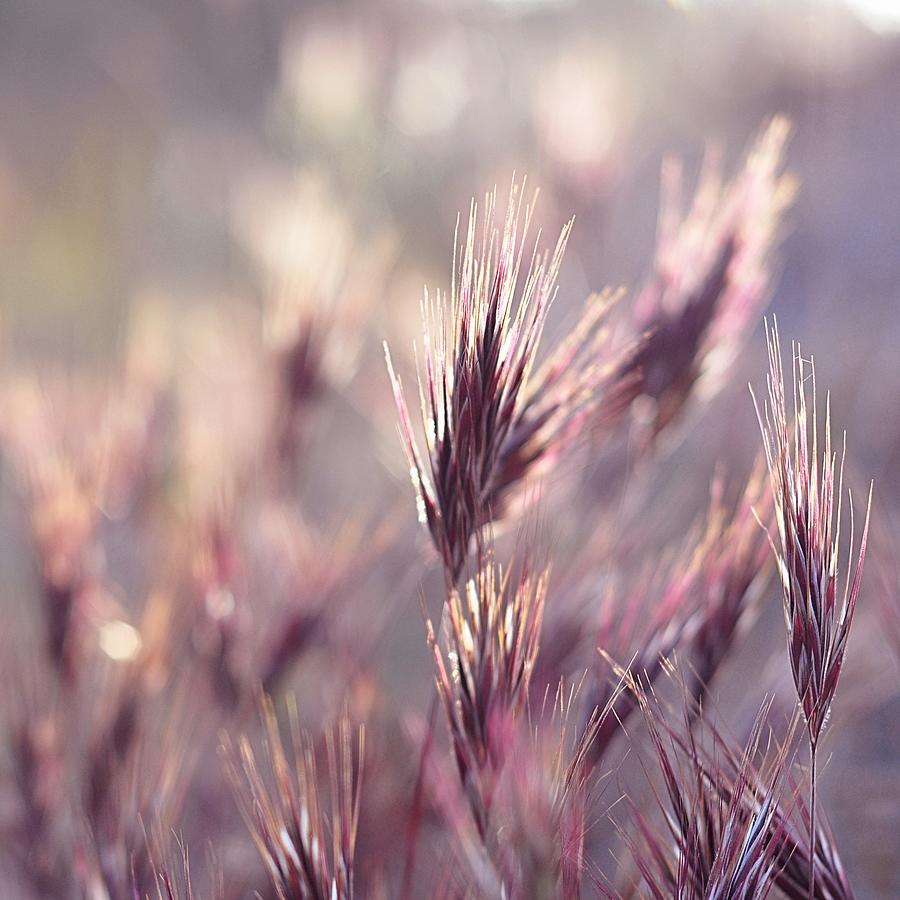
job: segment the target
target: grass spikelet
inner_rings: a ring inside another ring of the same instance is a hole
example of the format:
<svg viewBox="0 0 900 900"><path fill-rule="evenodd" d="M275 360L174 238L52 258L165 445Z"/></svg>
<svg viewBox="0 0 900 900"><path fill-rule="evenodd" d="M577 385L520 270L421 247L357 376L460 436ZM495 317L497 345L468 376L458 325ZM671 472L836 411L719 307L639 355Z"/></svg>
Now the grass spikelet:
<svg viewBox="0 0 900 900"><path fill-rule="evenodd" d="M805 722L810 748L810 898L814 897L816 848L815 805L816 749L832 703L844 661L847 642L858 599L867 544L872 491L870 487L864 526L855 561L852 504L850 497L851 530L847 554L847 572L842 598L839 594L839 572L841 512L843 489L844 452L839 464L831 443L830 398L826 398L826 411L820 471L814 363L803 359L796 345L792 354L793 395L793 422L789 422L777 324L767 333L769 354L768 399L762 414L757 408L771 483L779 541L775 548L782 584L790 666ZM807 369L812 391L812 415L807 404Z"/></svg>
<svg viewBox="0 0 900 900"><path fill-rule="evenodd" d="M495 562L492 551L486 550L477 571L461 590L452 589L446 608L443 647L439 644L433 625L428 622L428 639L434 656L437 690L446 712L458 771L479 830L485 832L495 780L504 762L504 748L512 721L520 715L527 698L529 684L538 650L549 571L535 572L527 558L520 564L517 575Z"/></svg>
<svg viewBox="0 0 900 900"><path fill-rule="evenodd" d="M540 369L534 369L547 314L557 290L557 279L571 224L565 225L551 254L527 247L533 209L522 201L524 189L513 183L503 224L498 224L495 193L487 196L482 214L473 201L465 237L456 250L450 295L426 295L423 304L423 368L418 377L425 440L424 453L419 446L402 386L387 352L387 360L420 514L443 561L450 582L458 581L473 540L482 527L501 516L513 491L550 466L570 446L579 427L602 402L615 406L619 383L611 357L605 359L599 350L607 344L606 317L614 296L608 293L590 298L579 323Z"/></svg>
<svg viewBox="0 0 900 900"><path fill-rule="evenodd" d="M645 442L650 443L682 410L702 379L707 396L718 386L754 321L768 301L772 250L783 211L789 206L794 192L793 181L780 173L789 127L785 119L775 118L759 137L733 181L724 185L716 166L708 162L688 213L680 211L681 173L672 163L663 172L663 199L653 274L636 301L637 324L645 336L626 361L621 374L631 373L639 380L634 392L646 400Z"/></svg>
<svg viewBox="0 0 900 900"><path fill-rule="evenodd" d="M764 704L754 721L744 748L737 748L714 727L705 723L699 735L691 724L697 717L686 687L682 685L684 704L681 728L653 695L649 695L638 678L625 674L629 687L642 711L664 790L654 793L663 816L664 825L660 828L630 800L635 828L619 827L650 897L660 900L673 897L685 900L721 900L725 898L763 900L774 888L784 837L777 818L787 764L786 747L769 747L763 752L763 737L768 706ZM762 754L762 768L757 768L756 759Z"/></svg>
<svg viewBox="0 0 900 900"><path fill-rule="evenodd" d="M236 752L225 735L224 745L227 773L234 789L241 812L279 900L350 900L354 895L354 858L359 815L365 736L363 727L355 732L345 715L326 737L329 793L323 796L319 780L316 752L311 736L298 730L296 711L291 714L291 741L293 760L283 742L271 700L263 696L261 703L266 735L265 760L262 767L247 737L242 738Z"/></svg>

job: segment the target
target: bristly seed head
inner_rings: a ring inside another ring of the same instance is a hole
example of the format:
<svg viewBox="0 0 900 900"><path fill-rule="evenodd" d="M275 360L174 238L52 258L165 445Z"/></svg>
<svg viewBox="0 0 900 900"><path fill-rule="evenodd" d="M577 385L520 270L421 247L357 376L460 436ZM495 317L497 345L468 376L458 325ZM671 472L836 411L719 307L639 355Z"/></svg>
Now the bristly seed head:
<svg viewBox="0 0 900 900"><path fill-rule="evenodd" d="M782 584L791 669L812 746L816 745L829 712L843 664L848 637L858 598L867 543L872 490L870 485L865 522L855 565L851 565L854 553L852 496L850 500L851 533L848 548L848 569L842 597L838 603L841 508L844 456L843 449L839 466L831 444L830 401L827 397L821 475L819 469L814 364L802 358L795 344L792 359L794 401L793 436L789 426L777 323L767 334L769 358L768 397L763 414L757 407L771 483L781 548L775 548ZM806 392L808 379L812 387L812 420L810 424Z"/></svg>
<svg viewBox="0 0 900 900"><path fill-rule="evenodd" d="M485 827L494 780L502 767L507 728L523 709L538 650L548 572L534 573L525 561L514 581L509 570L496 564L491 553L486 551L476 575L467 582L463 591L452 590L446 610L444 650L440 646L430 622L428 635L435 661L437 687L449 721L454 752L459 773L480 830Z"/></svg>
<svg viewBox="0 0 900 900"><path fill-rule="evenodd" d="M526 256L532 206L522 204L523 189L513 183L502 229L497 225L494 194L488 194L482 216L472 203L465 239L455 248L452 286L448 296L426 294L423 303L424 363L419 375L419 391L426 452L420 450L402 387L386 347L387 361L419 510L453 584L460 578L473 539L482 527L501 516L514 490L556 461L573 442L581 422L604 400L614 403L620 379L613 379L616 359L605 360L599 349L609 340L605 317L614 297L609 293L590 298L580 322L539 370L534 365L546 317L557 290L557 279L571 224L564 227L551 254L538 250L537 241Z"/></svg>
<svg viewBox="0 0 900 900"><path fill-rule="evenodd" d="M300 733L294 708L291 717L294 772L282 741L272 702L265 696L261 702L267 738L268 774L261 771L249 740L242 738L238 752L224 736L226 772L234 788L240 810L267 870L278 900L351 900L354 895L354 858L359 818L365 732L360 726L355 737L348 717L343 715L337 727L326 735L331 815L326 812L319 785L315 749L310 735ZM274 778L274 788L269 787L269 773Z"/></svg>

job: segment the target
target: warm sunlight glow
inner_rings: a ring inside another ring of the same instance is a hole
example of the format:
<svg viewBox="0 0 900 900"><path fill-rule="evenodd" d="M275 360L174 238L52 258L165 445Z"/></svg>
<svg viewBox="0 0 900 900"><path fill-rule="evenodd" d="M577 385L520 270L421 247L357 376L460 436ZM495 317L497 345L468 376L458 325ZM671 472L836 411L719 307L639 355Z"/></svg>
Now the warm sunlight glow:
<svg viewBox="0 0 900 900"><path fill-rule="evenodd" d="M846 0L849 7L855 11L865 23L878 30L892 30L900 28L900 0Z"/></svg>
<svg viewBox="0 0 900 900"><path fill-rule="evenodd" d="M139 632L132 625L120 620L111 620L102 624L99 629L98 640L99 645L103 652L113 660L119 662L127 662L136 658L142 647L142 642Z"/></svg>

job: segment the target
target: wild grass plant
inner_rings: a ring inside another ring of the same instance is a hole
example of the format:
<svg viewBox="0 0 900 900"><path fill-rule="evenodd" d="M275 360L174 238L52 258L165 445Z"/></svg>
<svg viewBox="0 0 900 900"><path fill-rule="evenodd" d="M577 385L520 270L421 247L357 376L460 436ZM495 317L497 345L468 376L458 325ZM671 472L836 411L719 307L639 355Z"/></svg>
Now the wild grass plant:
<svg viewBox="0 0 900 900"><path fill-rule="evenodd" d="M15 499L15 522L34 575L3 638L2 897L108 900L257 897L290 900L405 897L736 899L777 897L837 900L855 896L817 789L821 741L846 721L839 685L857 609L869 604L897 635L896 580L862 578L870 525L851 509L852 458L832 446L829 404L817 405L814 368L793 344L787 385L776 326L768 329L767 397L757 405L763 435L754 471L711 471L709 508L664 548L640 552L653 500L636 515L591 493L590 476L628 481L669 467L667 441L727 384L742 348L756 341L771 291L778 236L795 187L782 168L787 124L778 118L764 129L731 179L707 167L686 211L678 207L680 174L667 169L656 253L642 287L597 291L567 325L552 318L572 222L548 242L534 228L534 195L521 181L487 195L456 228L448 291L426 292L413 353L392 338L385 345L387 372L370 353L357 362L383 402L361 411L373 439L336 435L321 423L325 409L346 402L348 360L333 352L354 327L337 298L326 307L280 306L278 342L232 333L218 345L228 367L253 372L254 391L217 398L229 427L216 432L202 378L133 353L110 382L72 373L61 379L5 371L1 453ZM761 677L743 679L750 715L725 716L717 698L755 624L780 603L788 637L769 646L792 676L794 692ZM328 522L301 481L327 497L332 473L316 470L343 439L340 454L383 468L389 487ZM412 619L419 636L414 646L398 648L396 639ZM588 507L595 519L554 528ZM407 467L413 488L394 475Z"/></svg>

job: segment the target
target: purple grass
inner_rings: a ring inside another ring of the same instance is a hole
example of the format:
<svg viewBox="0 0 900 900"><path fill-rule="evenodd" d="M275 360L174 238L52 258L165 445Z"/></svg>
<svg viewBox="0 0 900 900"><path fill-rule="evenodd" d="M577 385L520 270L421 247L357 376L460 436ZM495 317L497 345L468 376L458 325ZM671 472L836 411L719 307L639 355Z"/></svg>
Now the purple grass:
<svg viewBox="0 0 900 900"><path fill-rule="evenodd" d="M770 259L783 212L790 204L794 190L792 180L780 173L789 126L784 119L776 118L762 133L733 181L724 185L715 165L706 165L688 213L680 211L681 172L671 163L664 171L663 196L653 274L636 300L637 324L645 336L626 361L619 375L631 373L637 382L633 392L645 402L645 442L650 442L679 415L701 379L707 384L705 394L722 383L722 377L769 299Z"/></svg>
<svg viewBox="0 0 900 900"><path fill-rule="evenodd" d="M723 402L684 414L722 387L769 298L780 221L793 187L782 171L786 124L767 125L729 182L709 163L686 212L674 196L680 179L667 169L655 256L642 291L591 286L590 233L560 280L571 225L544 248L525 186L513 183L506 206L491 193L458 230L447 293L425 295L417 368L421 426L399 377L407 362L388 353L389 380L381 374L379 297L408 271L385 264L378 236L347 254L348 283L313 277L285 301L283 322L266 321L265 304L243 303L229 323L216 306L200 329L173 325L171 373L127 359L106 385L93 372L40 380L1 370L5 613L0 649L0 896L24 900L320 900L444 898L451 900L578 900L590 896L692 900L853 900L882 886L853 842L837 847L857 784L828 818L817 808L816 761L845 663L851 625L871 612L858 604L864 559L893 554L891 528L869 546L868 524L842 542L843 463L817 424L813 368L794 351L794 408L789 411L776 331L770 332L768 399L759 409L768 474L743 436ZM793 686L764 703L774 666L783 662L777 609L764 605L778 567ZM405 452L427 537L421 542L407 487L395 472ZM872 846L894 822L888 802L871 820ZM684 419L683 446L667 460L660 450ZM797 731L805 729L813 764L797 765ZM399 417L402 449L388 433ZM784 723L779 701L799 710Z"/></svg>
<svg viewBox="0 0 900 900"><path fill-rule="evenodd" d="M782 583L790 666L806 724L810 750L810 865L809 898L814 897L816 849L816 750L838 684L858 598L867 543L872 491L870 486L865 522L854 567L852 500L848 569L842 598L838 598L841 510L843 490L843 452L839 468L831 445L830 401L827 397L821 475L819 469L814 362L806 362L794 347L792 365L794 396L793 437L790 433L777 325L767 334L769 352L768 399L763 418L757 407L771 481L780 546L775 549ZM812 418L810 423L807 406L805 369L808 365L812 388Z"/></svg>
<svg viewBox="0 0 900 900"><path fill-rule="evenodd" d="M640 680L627 675L628 684L642 712L659 768L664 791L654 792L666 824L660 829L632 801L630 805L636 828L619 827L650 897L660 900L710 900L724 898L762 900L772 892L779 865L779 854L784 838L777 819L787 761L783 750L768 748L761 772L754 763L761 752L767 709L765 704L757 715L743 750L735 747L714 728L707 727L709 741L702 741L690 724L696 717L687 692L681 730L652 695L647 694Z"/></svg>
<svg viewBox="0 0 900 900"><path fill-rule="evenodd" d="M279 900L351 900L354 896L354 857L359 816L365 733L361 727L355 737L348 718L342 719L337 728L326 735L331 812L326 812L326 802L320 793L315 749L311 737L298 731L295 714L292 720L292 762L282 742L272 702L265 698L261 702L267 738L265 770L261 768L249 741L245 737L236 752L226 743L227 768L240 808Z"/></svg>
<svg viewBox="0 0 900 900"><path fill-rule="evenodd" d="M615 356L605 352L608 339L605 320L614 296L608 293L589 298L581 321L540 368L536 368L537 353L549 309L557 291L557 279L571 224L565 226L551 254L526 249L533 211L531 205L522 206L523 189L514 182L502 226L495 221L496 194L487 195L482 214L473 201L464 241L457 247L450 294L424 297L423 306L424 338L424 371L418 378L426 452L420 450L401 383L388 353L387 360L422 523L426 524L452 583L458 580L474 538L483 526L502 516L513 491L551 465L571 446L580 426L593 416L602 422L623 405L628 381L615 373Z"/></svg>
<svg viewBox="0 0 900 900"><path fill-rule="evenodd" d="M528 560L522 562L517 576L495 563L492 552L485 551L476 575L465 584L462 592L452 589L447 608L443 651L438 643L433 626L428 624L428 637L435 660L437 690L448 718L457 768L479 832L486 831L494 784L504 761L505 746L513 720L522 712L536 658L548 580L548 572L533 573Z"/></svg>

